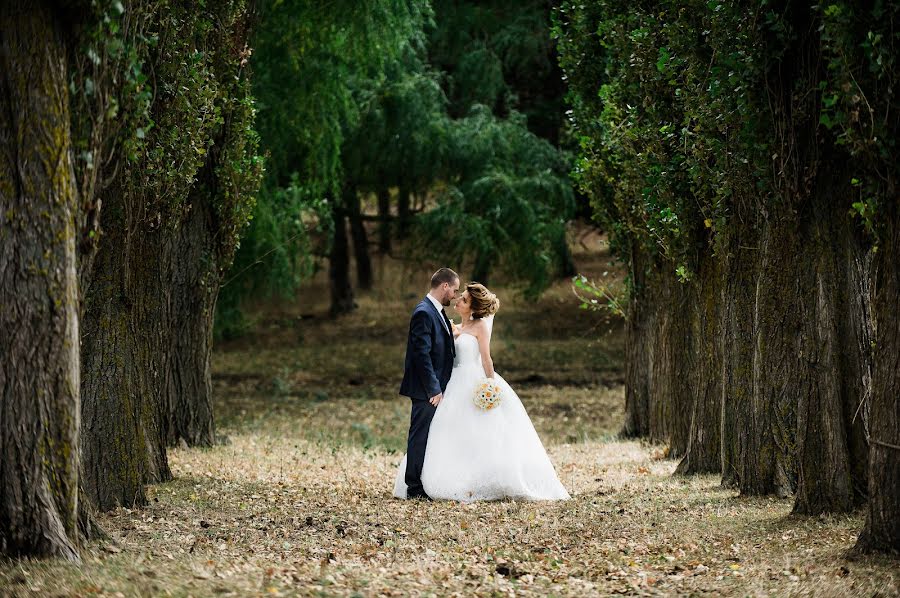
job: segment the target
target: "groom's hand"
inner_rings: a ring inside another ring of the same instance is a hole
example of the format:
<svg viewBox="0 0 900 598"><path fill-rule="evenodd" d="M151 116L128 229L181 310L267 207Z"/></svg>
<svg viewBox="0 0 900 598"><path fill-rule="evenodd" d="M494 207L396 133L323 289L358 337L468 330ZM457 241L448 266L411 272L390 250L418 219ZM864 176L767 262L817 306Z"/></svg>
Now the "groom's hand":
<svg viewBox="0 0 900 598"><path fill-rule="evenodd" d="M439 394L429 399L430 404L431 404L436 407L438 406L442 399L442 393L439 393Z"/></svg>

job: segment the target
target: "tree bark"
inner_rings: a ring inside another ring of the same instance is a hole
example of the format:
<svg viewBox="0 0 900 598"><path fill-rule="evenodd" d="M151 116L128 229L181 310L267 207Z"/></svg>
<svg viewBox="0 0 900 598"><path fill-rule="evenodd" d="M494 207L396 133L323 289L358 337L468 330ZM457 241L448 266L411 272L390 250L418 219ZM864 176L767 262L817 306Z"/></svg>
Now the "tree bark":
<svg viewBox="0 0 900 598"><path fill-rule="evenodd" d="M147 61L167 68L154 68L152 116L154 122L141 163L123 164L117 188L105 194L100 222L103 235L86 296L83 365L85 487L101 509L144 502L143 484L170 479L165 446L180 440L199 445L212 444L214 431L211 404L209 370L212 320L223 266L230 262L259 173L252 130L253 112L245 79L246 46L253 8L249 5L224 3L213 13L186 10L184 19L155 19L165 43L153 47ZM202 88L181 87L178 57L202 48L206 82ZM160 169L159 151L180 153L177 176L165 187L145 186L147 168ZM220 26L200 32L192 25L211 16Z"/></svg>
<svg viewBox="0 0 900 598"><path fill-rule="evenodd" d="M722 327L723 364L722 397L720 423L722 486L730 488L738 487L741 474L740 456L741 452L740 427L746 418L744 412L749 404L751 383L750 377L752 360L749 342L743 340L752 338L752 290L753 270L752 249L742 248L738 242L732 242L723 266L725 271L724 300Z"/></svg>
<svg viewBox="0 0 900 598"><path fill-rule="evenodd" d="M44 1L8 2L0 6L0 257L0 455L0 552L12 555L52 556L78 561L79 465L79 335L75 216L78 203L73 164L65 42L60 21Z"/></svg>
<svg viewBox="0 0 900 598"><path fill-rule="evenodd" d="M332 210L334 234L329 263L329 274L331 297L331 304L330 313L332 317L351 312L356 308L353 290L349 274L350 266L345 214L343 206L335 204Z"/></svg>
<svg viewBox="0 0 900 598"><path fill-rule="evenodd" d="M145 504L144 484L165 481L171 478L167 460L164 424L170 408L166 400L166 390L171 387L172 360L170 285L165 278L171 267L171 241L165 228L149 230L146 223L135 223L125 215L132 197L125 190L108 193L100 220L104 236L95 260L90 289L86 292L82 341L82 444L84 488L99 510Z"/></svg>
<svg viewBox="0 0 900 598"><path fill-rule="evenodd" d="M799 315L802 327L800 338L801 370L791 379L803 382L797 387L798 404L797 441L798 483L794 512L811 515L826 512L850 512L861 504L865 497L865 466L867 457L864 444L863 415L855 412L864 398L865 380L868 376L871 332L869 317L868 269L865 265L867 252L838 198L849 195L851 190L844 188L851 177L837 167L823 170L819 176L817 197L806 218L807 239L803 242L805 271L813 272Z"/></svg>
<svg viewBox="0 0 900 598"><path fill-rule="evenodd" d="M369 250L368 236L363 222L361 218L361 203L357 189L353 186L348 186L344 192L344 204L346 208L350 227L357 273L357 284L360 289L368 290L372 288L373 280L373 273Z"/></svg>
<svg viewBox="0 0 900 598"><path fill-rule="evenodd" d="M885 228L877 254L876 295L874 307L876 338L870 412L869 466L868 487L869 496L866 522L856 545L857 550L865 552L879 551L900 553L900 401L897 396L900 385L900 320L897 316L897 307L900 303L900 209L895 198L892 204L886 201L884 218Z"/></svg>
<svg viewBox="0 0 900 598"><path fill-rule="evenodd" d="M649 386L650 354L653 346L648 340L649 333L655 328L655 312L648 303L649 297L646 287L647 281L648 265L644 251L633 242L631 250L630 269L633 279L633 288L629 302L625 347L626 355L626 374L625 419L622 435L628 438L647 437L650 432L650 390Z"/></svg>
<svg viewBox="0 0 900 598"><path fill-rule="evenodd" d="M678 281L672 271L672 266L655 268L651 287L653 295L654 306L657 311L654 345L654 350L651 356L650 398L650 439L668 445L668 457L680 458L686 453L689 436L691 411L694 402L690 384L692 376L698 375L694 369L694 356L691 349L690 325L688 315L691 310L691 292L690 283Z"/></svg>
<svg viewBox="0 0 900 598"><path fill-rule="evenodd" d="M694 399L686 454L676 469L676 475L686 475L721 472L721 428L723 365L721 325L723 315L721 261L712 255L704 254L700 259L696 279L692 284L693 295L689 315L691 326L691 353L694 357L694 371L689 377Z"/></svg>
<svg viewBox="0 0 900 598"><path fill-rule="evenodd" d="M732 241L726 266L724 341L725 375L723 390L722 433L723 485L737 487L742 494L789 496L795 486L794 442L797 394L792 381L798 372L796 346L792 341L798 334L796 318L800 269L792 257L800 253L799 243L790 223L761 221L753 227L745 227Z"/></svg>
<svg viewBox="0 0 900 598"><path fill-rule="evenodd" d="M215 249L214 232L216 228L209 188L210 178L214 176L215 160L211 157L201 172L190 196L187 216L179 231L178 248L178 260L174 265L172 306L174 335L173 339L172 386L167 393L169 410L166 440L170 447L183 441L189 446L211 446L215 441L210 365L215 307L221 281ZM218 152L212 150L210 157Z"/></svg>
<svg viewBox="0 0 900 598"><path fill-rule="evenodd" d="M646 436L653 441L668 444L670 457L679 457L685 454L689 437L691 406L693 402L688 382L691 372L690 335L684 313L689 309L690 291L688 284L679 282L672 273L641 247L632 247L632 268L634 284L629 311L629 322L626 343L627 364L626 369L626 419L623 432L625 436Z"/></svg>
<svg viewBox="0 0 900 598"><path fill-rule="evenodd" d="M383 254L389 254L391 251L391 225L390 202L390 190L386 187L382 187L377 190L379 229L378 227L379 243L379 252Z"/></svg>

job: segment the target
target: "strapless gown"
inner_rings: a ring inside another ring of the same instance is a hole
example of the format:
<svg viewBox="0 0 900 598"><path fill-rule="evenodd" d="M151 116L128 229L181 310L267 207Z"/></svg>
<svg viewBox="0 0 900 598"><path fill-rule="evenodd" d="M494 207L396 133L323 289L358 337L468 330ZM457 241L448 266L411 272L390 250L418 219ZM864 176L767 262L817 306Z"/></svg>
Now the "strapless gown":
<svg viewBox="0 0 900 598"><path fill-rule="evenodd" d="M424 490L431 498L466 502L508 498L530 500L564 500L570 497L560 481L540 439L518 396L500 375L495 373L495 379L501 389L501 404L488 411L481 410L472 401L476 386L485 376L476 337L464 332L456 340L456 355L453 372L433 418L429 433L422 475ZM395 481L394 496L406 499L406 456L399 465Z"/></svg>

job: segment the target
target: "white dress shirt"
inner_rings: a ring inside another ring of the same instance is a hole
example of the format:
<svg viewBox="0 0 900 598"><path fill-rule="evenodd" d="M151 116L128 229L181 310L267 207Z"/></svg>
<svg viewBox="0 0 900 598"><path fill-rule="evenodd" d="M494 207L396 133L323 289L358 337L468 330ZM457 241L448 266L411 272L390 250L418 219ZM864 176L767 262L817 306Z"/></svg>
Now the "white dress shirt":
<svg viewBox="0 0 900 598"><path fill-rule="evenodd" d="M435 298L429 293L425 296L430 300L437 310L441 318L440 318L445 329L450 335L452 338L452 334L450 331L446 320L442 312L443 310L443 305Z"/></svg>

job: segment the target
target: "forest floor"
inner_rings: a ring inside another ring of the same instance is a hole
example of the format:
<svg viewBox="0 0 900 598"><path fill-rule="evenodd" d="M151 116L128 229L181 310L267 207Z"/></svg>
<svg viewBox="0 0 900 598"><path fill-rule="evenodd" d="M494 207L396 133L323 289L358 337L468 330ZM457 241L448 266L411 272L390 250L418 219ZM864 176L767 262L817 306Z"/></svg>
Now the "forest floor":
<svg viewBox="0 0 900 598"><path fill-rule="evenodd" d="M791 515L792 501L773 497L743 498L720 486L718 476L673 477L676 462L666 459L666 448L618 439L624 404L622 324L579 309L568 282L560 281L538 301L527 301L502 284L496 287L502 303L495 327L494 362L522 398L572 500L555 503L492 502L472 504L407 502L391 498L393 478L403 452L409 413L408 401L397 395L409 311L426 290L430 268L387 259L377 263L378 289L360 296L358 312L336 320L327 319L327 286L321 276L302 290L297 303L268 306L246 337L217 346L213 367L219 432L225 442L209 449L174 448L168 453L175 480L150 487L150 505L101 515L99 521L110 537L86 546L82 564L0 560L0 595L78 596L415 595L656 595L891 596L900 594L899 561L883 557L848 558L864 514L805 518ZM597 278L615 270L596 238L575 249L579 270Z"/></svg>

